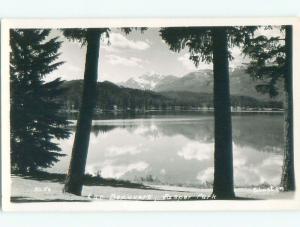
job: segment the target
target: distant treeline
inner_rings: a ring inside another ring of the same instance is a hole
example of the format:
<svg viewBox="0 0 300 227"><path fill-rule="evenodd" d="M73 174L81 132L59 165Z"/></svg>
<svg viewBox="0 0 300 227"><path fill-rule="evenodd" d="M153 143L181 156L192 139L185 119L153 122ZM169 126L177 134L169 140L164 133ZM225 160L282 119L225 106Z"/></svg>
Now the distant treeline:
<svg viewBox="0 0 300 227"><path fill-rule="evenodd" d="M104 82L98 82L97 87L98 93L96 98L97 100L97 109L106 110L139 110L162 109L160 110L169 109L174 109L207 108L213 108L213 95L206 93L200 93L184 91L177 91L161 92L159 93L148 90L143 90L120 87L110 82L106 81ZM79 110L81 99L80 95L83 88L82 80L65 81L63 85L66 91L64 95L59 100L59 102L63 102L64 110ZM282 109L282 102L276 101L262 101L251 97L239 95L231 95L231 105L236 108L263 108Z"/></svg>

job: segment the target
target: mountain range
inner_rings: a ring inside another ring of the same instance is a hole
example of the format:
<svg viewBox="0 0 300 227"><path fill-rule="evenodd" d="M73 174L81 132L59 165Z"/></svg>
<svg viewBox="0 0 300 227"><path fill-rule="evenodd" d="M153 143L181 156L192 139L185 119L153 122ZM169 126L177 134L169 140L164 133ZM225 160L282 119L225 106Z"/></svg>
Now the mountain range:
<svg viewBox="0 0 300 227"><path fill-rule="evenodd" d="M147 74L145 74L135 78L129 78L128 80L124 82L118 83L119 86L136 89L145 90L149 90L158 91L157 87L158 88L163 85L166 84L175 82L178 78L178 77L171 75L148 74Z"/></svg>
<svg viewBox="0 0 300 227"><path fill-rule="evenodd" d="M96 99L96 108L103 110L112 110L116 109L121 110L150 110L154 109L158 110L174 110L177 108L184 110L188 110L200 107L209 108L213 106L213 94L210 92L206 92L208 89L204 92L182 91L163 91L159 92L151 90L141 89L136 89L119 86L109 81L97 82L97 96L93 97ZM63 105L63 109L68 110L78 110L81 102L81 96L83 88L83 80L74 80L70 81L65 81L61 87L66 91L56 100ZM231 94L231 104L233 107L252 108L282 108L282 102L273 100L263 100L243 95L235 95ZM207 85L208 88L211 85Z"/></svg>
<svg viewBox="0 0 300 227"><path fill-rule="evenodd" d="M181 77L178 77L171 75L145 74L138 77L133 78L133 77L124 82L119 83L118 86L124 87L143 90L149 90L157 92L168 92L172 91L181 92L188 92L213 94L213 71L209 69L200 70L189 73ZM245 68L240 67L234 69L230 71L230 89L231 95L238 95L250 97L261 100L268 101L282 101L282 84L279 85L279 95L275 98L271 99L268 94L262 94L257 92L255 86L264 82L260 80L253 79L250 75L246 73Z"/></svg>

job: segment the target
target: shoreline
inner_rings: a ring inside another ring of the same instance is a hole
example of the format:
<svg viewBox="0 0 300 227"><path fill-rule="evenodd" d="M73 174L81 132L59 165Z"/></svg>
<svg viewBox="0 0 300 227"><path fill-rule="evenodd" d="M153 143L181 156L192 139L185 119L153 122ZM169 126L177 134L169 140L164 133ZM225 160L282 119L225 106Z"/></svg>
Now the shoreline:
<svg viewBox="0 0 300 227"><path fill-rule="evenodd" d="M137 187L132 187L129 185L103 185L105 184L97 185L94 184L84 185L82 196L77 196L65 193L62 192L63 186L63 182L51 181L48 179L41 180L26 178L16 175L12 175L12 189L11 200L16 203L37 202L56 202L60 201L79 202L115 201L117 200L140 201L179 201L202 200L213 200L212 196L212 188L204 188L188 187L164 185L143 184L143 188L139 183ZM274 200L287 199L293 199L294 193L290 192L283 192L272 186L268 189L258 190L258 187L254 188L240 187L235 188L236 199L241 200L266 200L270 199Z"/></svg>

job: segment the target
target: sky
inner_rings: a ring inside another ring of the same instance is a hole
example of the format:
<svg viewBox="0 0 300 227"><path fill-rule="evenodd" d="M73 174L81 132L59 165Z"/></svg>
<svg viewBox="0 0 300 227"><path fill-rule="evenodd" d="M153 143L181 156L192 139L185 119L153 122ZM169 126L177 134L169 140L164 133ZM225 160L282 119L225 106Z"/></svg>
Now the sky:
<svg viewBox="0 0 300 227"><path fill-rule="evenodd" d="M125 81L130 78L134 78L146 74L175 75L173 76L181 77L191 72L202 69L212 69L212 65L200 62L198 69L189 59L189 55L187 50L183 50L179 53L171 51L166 43L165 44L159 35L159 28L150 28L143 33L137 31L133 31L127 36L118 29L111 29L109 40L110 44L106 38L103 38L100 45L100 50L98 70L98 81L110 81L116 83ZM61 54L59 60L66 62L45 79L52 80L55 78L60 77L65 80L83 79L85 59L86 47L77 42L70 41L63 37L62 33L57 30L53 30L50 36L59 36L59 39L63 42L60 50ZM230 62L230 67L237 67L247 60L242 56L239 48L235 47L231 51L235 59Z"/></svg>

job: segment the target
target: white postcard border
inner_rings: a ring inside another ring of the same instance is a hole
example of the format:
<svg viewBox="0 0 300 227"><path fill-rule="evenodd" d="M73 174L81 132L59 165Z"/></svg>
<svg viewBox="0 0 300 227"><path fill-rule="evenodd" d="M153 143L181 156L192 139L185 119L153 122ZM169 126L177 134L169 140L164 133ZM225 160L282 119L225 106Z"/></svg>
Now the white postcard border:
<svg viewBox="0 0 300 227"><path fill-rule="evenodd" d="M1 131L1 146L2 158L1 162L2 178L2 209L5 211L201 211L215 211L220 210L224 211L267 210L300 210L300 197L299 193L300 183L300 153L298 149L300 145L299 131L300 127L299 117L297 115L300 109L300 85L300 76L295 76L300 74L300 66L296 63L300 61L300 42L296 42L300 40L300 19L295 17L293 18L274 18L269 17L265 18L190 18L174 19L168 18L146 19L58 19L3 19L1 25ZM293 42L294 40L293 59L294 123L294 135L295 167L296 185L297 189L294 199L262 200L243 200L189 201L117 201L77 202L51 202L29 203L10 203L11 187L10 164L10 119L9 114L10 110L9 89L9 28L57 28L100 27L163 27L186 26L227 26L250 25L283 25L289 24L294 25Z"/></svg>

